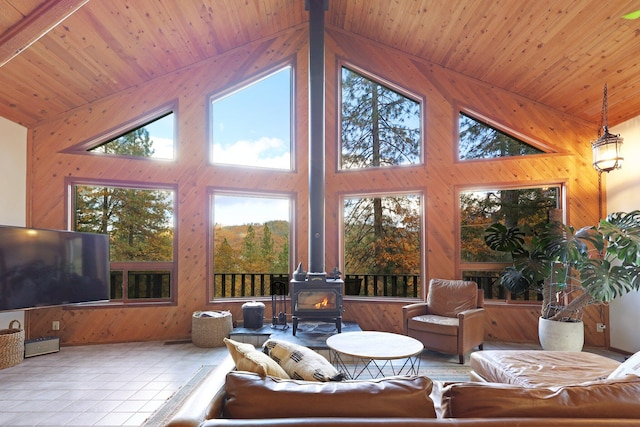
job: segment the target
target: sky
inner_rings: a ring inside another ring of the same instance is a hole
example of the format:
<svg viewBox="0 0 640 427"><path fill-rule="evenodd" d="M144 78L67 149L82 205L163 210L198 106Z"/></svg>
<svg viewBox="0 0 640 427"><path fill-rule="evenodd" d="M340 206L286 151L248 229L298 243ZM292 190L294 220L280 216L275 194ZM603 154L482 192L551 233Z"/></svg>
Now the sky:
<svg viewBox="0 0 640 427"><path fill-rule="evenodd" d="M287 67L252 84L212 101L210 110L212 118L212 162L217 163L283 169L290 169L291 135L291 68ZM155 152L154 158L173 159L173 128L174 116L170 115L145 126L150 134Z"/></svg>
<svg viewBox="0 0 640 427"><path fill-rule="evenodd" d="M166 159L173 159L174 157L173 139L174 131L174 117L173 114L146 125L145 127L149 133L151 139L153 143L152 145L154 152L153 158Z"/></svg>
<svg viewBox="0 0 640 427"><path fill-rule="evenodd" d="M223 195L215 195L214 202L213 218L216 225L241 225L251 223L263 223L273 220L283 220L290 221L290 200L286 198L246 197Z"/></svg>
<svg viewBox="0 0 640 427"><path fill-rule="evenodd" d="M212 161L217 163L236 164L285 169L290 169L291 125L291 67L286 68L249 86L214 101L212 105L213 127L213 144Z"/></svg>

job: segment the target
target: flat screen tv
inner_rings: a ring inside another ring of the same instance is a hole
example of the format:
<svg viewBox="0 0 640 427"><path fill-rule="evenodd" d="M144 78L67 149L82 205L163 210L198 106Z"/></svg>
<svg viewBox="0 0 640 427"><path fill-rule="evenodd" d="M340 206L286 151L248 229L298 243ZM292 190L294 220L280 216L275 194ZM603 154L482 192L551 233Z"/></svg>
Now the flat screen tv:
<svg viewBox="0 0 640 427"><path fill-rule="evenodd" d="M109 244L107 235L99 234L26 228L9 226L0 226L0 311L109 300Z"/></svg>

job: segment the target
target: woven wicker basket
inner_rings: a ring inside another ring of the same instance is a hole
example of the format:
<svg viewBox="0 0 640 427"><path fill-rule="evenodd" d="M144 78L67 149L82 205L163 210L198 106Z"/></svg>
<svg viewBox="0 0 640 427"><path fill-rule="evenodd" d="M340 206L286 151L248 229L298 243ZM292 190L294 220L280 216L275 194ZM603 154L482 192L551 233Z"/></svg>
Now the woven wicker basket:
<svg viewBox="0 0 640 427"><path fill-rule="evenodd" d="M214 312L201 312L198 311L193 313L192 320L192 341L195 346L208 348L213 347L221 347L225 345L223 339L229 336L233 328L232 321L232 316L230 312L218 311ZM216 315L213 317L206 316L206 313L210 313Z"/></svg>
<svg viewBox="0 0 640 427"><path fill-rule="evenodd" d="M9 325L9 329L0 329L0 369L8 368L20 364L24 359L24 332L19 321L17 320L12 320ZM13 327L14 323L17 323L18 327L16 328Z"/></svg>

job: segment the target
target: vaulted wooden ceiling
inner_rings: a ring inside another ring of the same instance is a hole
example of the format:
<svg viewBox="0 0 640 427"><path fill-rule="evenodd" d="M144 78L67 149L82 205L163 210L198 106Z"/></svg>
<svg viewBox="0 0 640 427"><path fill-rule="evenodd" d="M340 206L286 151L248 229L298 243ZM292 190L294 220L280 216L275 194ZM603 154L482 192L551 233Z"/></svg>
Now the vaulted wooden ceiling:
<svg viewBox="0 0 640 427"><path fill-rule="evenodd" d="M610 127L640 114L640 69L638 55L640 20L624 20L622 15L640 9L638 0L617 0L613 2L598 0L329 0L326 25L381 43L495 86L518 94L597 125L600 121L604 83L608 83ZM101 98L287 29L306 24L309 17L302 0L0 0L0 116L29 127Z"/></svg>

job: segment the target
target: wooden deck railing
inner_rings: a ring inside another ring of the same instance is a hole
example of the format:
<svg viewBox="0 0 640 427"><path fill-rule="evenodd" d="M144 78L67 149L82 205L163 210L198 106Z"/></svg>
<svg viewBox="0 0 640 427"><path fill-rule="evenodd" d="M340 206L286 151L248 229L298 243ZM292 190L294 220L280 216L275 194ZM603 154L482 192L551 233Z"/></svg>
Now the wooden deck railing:
<svg viewBox="0 0 640 427"><path fill-rule="evenodd" d="M379 297L402 297L417 298L421 295L420 288L420 275L370 275L345 275L345 295ZM290 279L287 274L253 273L214 273L215 298L249 297L272 296L271 283L285 284L285 294L288 294L288 284Z"/></svg>
<svg viewBox="0 0 640 427"><path fill-rule="evenodd" d="M274 293L280 295L289 293L289 284L290 278L288 274L261 273L214 273L215 298L245 298L270 296ZM421 283L419 275L399 275L349 274L344 277L346 296L420 298L422 294L420 289ZM149 298L160 299L169 297L169 271L147 271L137 272L128 272L128 299ZM518 295L510 294L499 282L499 276L490 272L481 275L477 274L467 275L463 279L475 281L484 292L485 300L497 300L540 301L540 296L534 291L524 292ZM122 289L122 271L112 271L112 292L111 299L121 299L123 295L115 295L113 289Z"/></svg>

